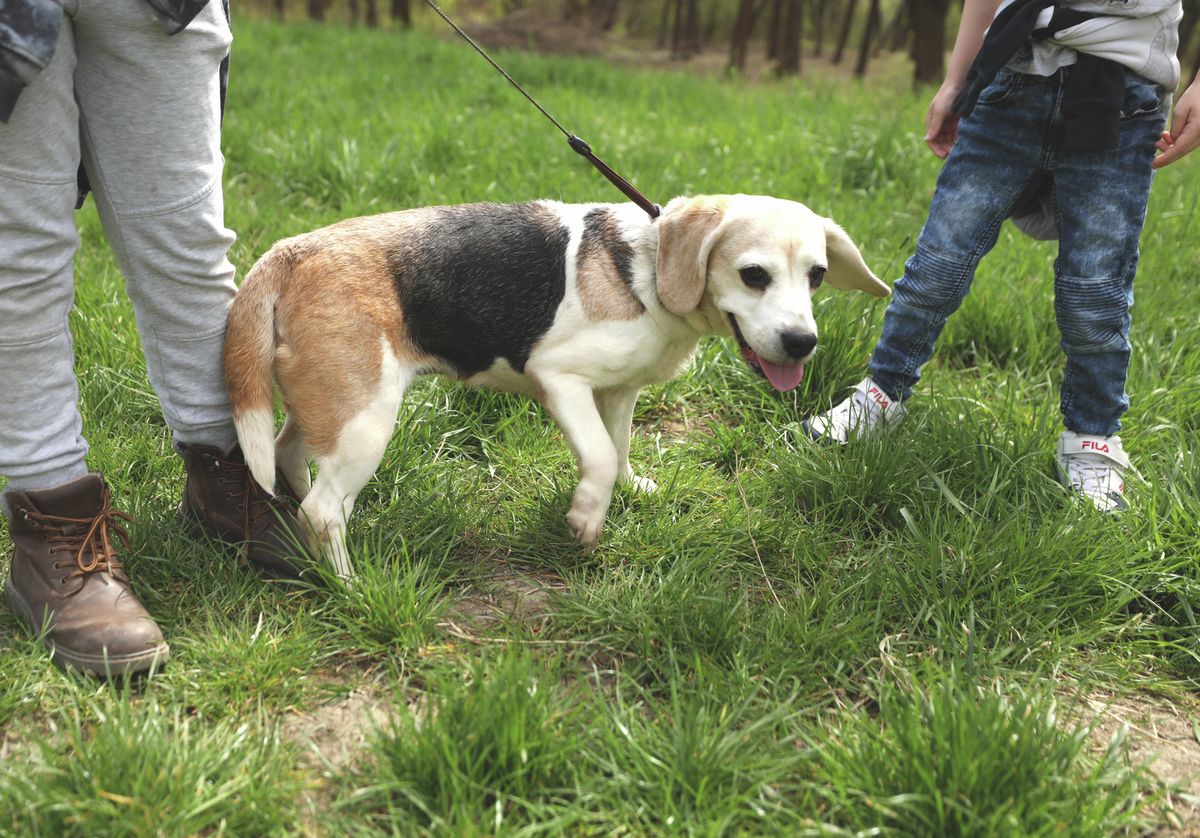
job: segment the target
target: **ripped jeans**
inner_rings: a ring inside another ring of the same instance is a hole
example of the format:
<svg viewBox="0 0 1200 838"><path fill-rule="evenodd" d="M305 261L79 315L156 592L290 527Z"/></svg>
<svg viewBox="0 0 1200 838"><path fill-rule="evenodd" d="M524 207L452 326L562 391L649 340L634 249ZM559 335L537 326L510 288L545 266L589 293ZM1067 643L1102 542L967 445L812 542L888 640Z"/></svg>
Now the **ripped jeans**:
<svg viewBox="0 0 1200 838"><path fill-rule="evenodd" d="M980 259L995 245L1002 223L1039 185L1049 182L1060 249L1054 265L1055 312L1066 360L1060 405L1067 430L1107 436L1117 432L1129 403L1125 387L1131 351L1129 331L1139 240L1147 208L1156 142L1165 125L1165 103L1159 86L1128 70L1118 148L1112 151L1081 151L1062 148L1061 98L1068 68L1046 78L1003 70L983 93L972 116L961 122L957 141L939 177L929 215L886 312L883 330L869 366L873 380L895 400L909 397L948 317L957 309L968 292Z"/></svg>

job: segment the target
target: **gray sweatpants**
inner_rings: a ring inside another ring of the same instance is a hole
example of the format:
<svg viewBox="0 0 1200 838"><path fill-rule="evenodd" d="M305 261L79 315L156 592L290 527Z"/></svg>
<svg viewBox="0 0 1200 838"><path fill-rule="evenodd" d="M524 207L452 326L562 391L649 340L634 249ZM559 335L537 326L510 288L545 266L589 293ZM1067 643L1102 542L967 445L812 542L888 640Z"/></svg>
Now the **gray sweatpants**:
<svg viewBox="0 0 1200 838"><path fill-rule="evenodd" d="M223 223L218 69L231 44L230 31L219 0L213 0L185 30L168 37L145 0L64 0L65 18L52 62L20 96L9 124L0 124L0 472L12 489L35 489L58 485L87 473L68 315L73 303L72 259L79 241L74 219L77 166L83 160L105 233L125 278L153 386L177 442L227 446L235 440L220 361L228 307L235 293L234 269L225 256L235 237ZM82 322L77 330L105 332L107 323Z"/></svg>

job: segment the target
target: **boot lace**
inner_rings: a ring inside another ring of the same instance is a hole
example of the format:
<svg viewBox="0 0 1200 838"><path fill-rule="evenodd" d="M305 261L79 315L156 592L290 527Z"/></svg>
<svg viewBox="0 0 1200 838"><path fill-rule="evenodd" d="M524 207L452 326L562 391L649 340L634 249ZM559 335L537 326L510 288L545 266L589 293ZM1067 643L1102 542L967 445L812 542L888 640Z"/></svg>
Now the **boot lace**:
<svg viewBox="0 0 1200 838"><path fill-rule="evenodd" d="M94 573L105 572L116 575L123 571L123 565L117 557L110 535L115 534L119 542L127 551L132 549L129 535L119 521L129 523L135 521L130 515L109 506L110 492L106 485L102 491L100 511L95 516L79 518L42 513L32 509L23 510L24 516L47 532L46 539L51 554L67 551L74 552L71 561L55 561L53 567L59 571L73 566L72 572L60 579L65 585L69 580Z"/></svg>

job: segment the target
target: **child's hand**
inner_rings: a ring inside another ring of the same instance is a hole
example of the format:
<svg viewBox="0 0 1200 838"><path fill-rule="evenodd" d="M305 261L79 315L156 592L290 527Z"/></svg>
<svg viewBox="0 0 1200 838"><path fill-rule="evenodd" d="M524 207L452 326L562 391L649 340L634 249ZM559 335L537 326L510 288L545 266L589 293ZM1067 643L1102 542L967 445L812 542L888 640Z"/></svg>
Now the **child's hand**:
<svg viewBox="0 0 1200 838"><path fill-rule="evenodd" d="M951 105L959 92L954 88L943 85L930 104L926 118L926 130L924 141L933 153L940 159L945 159L957 140L959 116L951 112Z"/></svg>
<svg viewBox="0 0 1200 838"><path fill-rule="evenodd" d="M1160 153L1151 164L1156 169L1162 168L1184 157L1200 145L1200 86L1195 80L1177 101L1172 119L1171 130L1163 133L1157 144Z"/></svg>

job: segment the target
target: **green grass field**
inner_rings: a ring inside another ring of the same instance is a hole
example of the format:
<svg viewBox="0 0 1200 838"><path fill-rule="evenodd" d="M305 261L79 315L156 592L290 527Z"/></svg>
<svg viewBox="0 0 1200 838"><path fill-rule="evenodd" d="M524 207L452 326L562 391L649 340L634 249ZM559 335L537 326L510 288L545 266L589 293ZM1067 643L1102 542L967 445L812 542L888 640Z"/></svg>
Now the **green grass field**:
<svg viewBox="0 0 1200 838"><path fill-rule="evenodd" d="M564 521L576 472L558 429L532 402L428 379L411 390L385 462L361 496L350 539L361 581L350 593L263 582L217 546L190 541L173 522L183 477L146 376L129 304L93 208L83 210L74 327L91 464L112 482L117 503L137 517L130 575L173 647L171 665L140 684L111 685L59 672L7 611L0 611L0 833L15 835L735 834L1098 835L1200 829L1188 791L1146 760L1168 747L1182 767L1200 768L1200 451L1200 325L1196 305L1200 161L1189 160L1159 175L1143 242L1125 442L1145 480L1131 491L1137 512L1113 521L1074 506L1053 476L1061 356L1052 308L1052 249L1006 229L961 312L952 319L905 423L892 436L838 451L805 443L798 422L862 378L884 305L862 295L819 294L822 349L799 390L782 397L746 368L729 342L705 342L689 374L643 395L635 420L634 465L662 486L652 497L618 492L599 551L587 555L572 543ZM239 24L225 137L227 223L240 234L233 256L241 275L274 240L346 217L425 204L541 198L595 202L619 197L470 50L424 35ZM939 165L919 141L929 91L911 93L902 75L863 86L823 77L763 85L614 69L600 63L507 54L508 69L656 201L680 194L744 191L798 199L845 225L878 273L894 280L923 221Z"/></svg>

